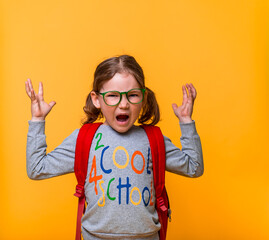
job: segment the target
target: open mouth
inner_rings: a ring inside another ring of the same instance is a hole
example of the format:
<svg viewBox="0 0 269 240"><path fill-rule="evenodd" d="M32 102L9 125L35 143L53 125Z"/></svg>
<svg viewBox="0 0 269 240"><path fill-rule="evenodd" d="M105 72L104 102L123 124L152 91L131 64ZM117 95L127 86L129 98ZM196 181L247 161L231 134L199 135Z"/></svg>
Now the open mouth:
<svg viewBox="0 0 269 240"><path fill-rule="evenodd" d="M126 122L129 118L129 116L124 114L121 114L116 116L117 121L122 122Z"/></svg>

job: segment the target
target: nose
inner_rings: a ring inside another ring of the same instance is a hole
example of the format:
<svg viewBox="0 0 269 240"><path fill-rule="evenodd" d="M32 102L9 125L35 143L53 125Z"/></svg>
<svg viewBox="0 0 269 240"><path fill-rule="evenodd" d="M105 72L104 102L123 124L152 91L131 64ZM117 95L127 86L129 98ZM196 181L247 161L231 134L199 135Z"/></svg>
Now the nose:
<svg viewBox="0 0 269 240"><path fill-rule="evenodd" d="M121 100L119 104L119 107L125 109L129 107L129 104L126 94L123 94Z"/></svg>

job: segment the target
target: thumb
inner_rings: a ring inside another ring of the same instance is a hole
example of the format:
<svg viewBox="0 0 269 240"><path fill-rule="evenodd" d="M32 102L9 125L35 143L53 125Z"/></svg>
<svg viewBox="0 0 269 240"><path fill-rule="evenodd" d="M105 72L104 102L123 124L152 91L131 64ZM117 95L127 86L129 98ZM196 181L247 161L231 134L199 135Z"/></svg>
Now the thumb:
<svg viewBox="0 0 269 240"><path fill-rule="evenodd" d="M172 107L174 111L175 112L178 107L178 105L174 103L173 102Z"/></svg>
<svg viewBox="0 0 269 240"><path fill-rule="evenodd" d="M49 105L51 108L55 106L54 105L57 103L55 101L51 101L49 104Z"/></svg>

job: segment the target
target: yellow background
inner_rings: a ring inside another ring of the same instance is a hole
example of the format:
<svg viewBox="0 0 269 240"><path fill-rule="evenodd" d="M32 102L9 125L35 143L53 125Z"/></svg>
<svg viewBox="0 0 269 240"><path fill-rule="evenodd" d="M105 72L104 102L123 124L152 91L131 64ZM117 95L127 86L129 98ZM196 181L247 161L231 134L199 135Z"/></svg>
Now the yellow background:
<svg viewBox="0 0 269 240"><path fill-rule="evenodd" d="M147 84L156 94L161 108L162 120L159 125L165 133L180 147L178 119L172 113L171 102L182 103L181 85L192 81L198 92L193 115L202 143L205 166L205 173L201 178L193 179L167 174L167 185L173 212L168 231L168 240L177 239L192 240L269 239L269 192L268 121L269 117L268 50L268 2L256 0L189 0L162 1L144 0L86 0L76 1L2 0L0 4L1 78L0 104L1 108L0 223L0 240L23 239L74 239L77 205L77 199L73 195L75 188L75 178L72 174L43 181L32 181L27 178L25 152L28 121L31 117L30 110L30 102L24 90L24 82L31 77L36 91L40 80L44 83L45 101L55 100L57 104L47 118L46 131L49 152L55 147L76 128L80 128L80 120L84 116L82 108L91 85L93 73L98 63L107 58L119 54L129 54L134 56L144 69Z"/></svg>

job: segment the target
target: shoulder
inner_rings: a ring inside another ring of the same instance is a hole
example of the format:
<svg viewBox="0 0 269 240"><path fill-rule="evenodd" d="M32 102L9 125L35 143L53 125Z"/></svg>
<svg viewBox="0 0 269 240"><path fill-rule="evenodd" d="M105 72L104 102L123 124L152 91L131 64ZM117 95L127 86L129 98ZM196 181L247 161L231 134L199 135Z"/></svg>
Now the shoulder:
<svg viewBox="0 0 269 240"><path fill-rule="evenodd" d="M64 139L63 143L68 144L72 144L76 142L79 132L80 129L76 129L72 131L71 134L70 134Z"/></svg>

